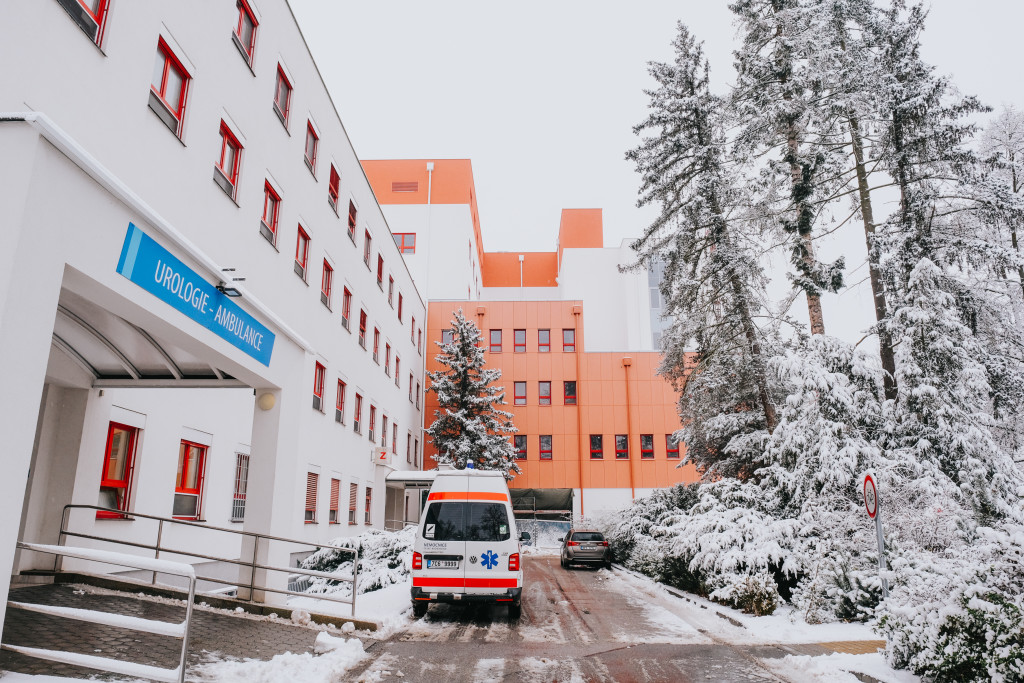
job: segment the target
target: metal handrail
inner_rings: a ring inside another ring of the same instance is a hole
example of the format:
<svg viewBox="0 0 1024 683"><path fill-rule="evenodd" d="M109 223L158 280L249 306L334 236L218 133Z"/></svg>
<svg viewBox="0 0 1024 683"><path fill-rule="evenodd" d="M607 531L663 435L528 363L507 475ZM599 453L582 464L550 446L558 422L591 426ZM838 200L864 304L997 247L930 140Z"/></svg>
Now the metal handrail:
<svg viewBox="0 0 1024 683"><path fill-rule="evenodd" d="M79 504L68 504L63 507L60 531L57 546L63 546L66 537L81 538L154 551L156 560L164 552L187 557L222 562L250 568L249 602L255 602L252 595L258 591L301 597L312 597L350 605L354 617L357 589L359 552L352 548L316 545L304 540L292 539L249 531L215 526L184 520L140 513L127 513L121 510L93 505ZM304 546L312 546L318 548L328 547L352 554L353 568L351 578L298 567L283 567L257 563L259 544L262 539ZM163 527L165 523L187 526L253 538L253 551L251 560L246 560L208 555L166 547L162 545ZM68 530L69 511L73 509L84 509L115 513L129 520L138 518L158 521L156 544L149 544L81 533ZM323 578L336 581L350 581L352 585L351 597L347 598L325 594L311 594L255 584L256 569ZM212 577L196 576L197 580L237 587L238 582ZM61 572L62 555L57 554L54 564L54 573ZM158 571L153 571L151 583L155 585Z"/></svg>

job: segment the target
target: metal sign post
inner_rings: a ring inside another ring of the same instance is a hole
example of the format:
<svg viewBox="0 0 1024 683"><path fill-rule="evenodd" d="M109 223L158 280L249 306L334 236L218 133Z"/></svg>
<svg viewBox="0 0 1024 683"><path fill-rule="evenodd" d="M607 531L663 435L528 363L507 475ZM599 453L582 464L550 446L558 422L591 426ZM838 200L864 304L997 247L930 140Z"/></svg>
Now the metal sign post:
<svg viewBox="0 0 1024 683"><path fill-rule="evenodd" d="M863 486L863 493L866 509L869 516L874 520L875 524L878 547L878 561L883 599L889 596L887 580L885 576L887 568L884 552L884 538L882 528L881 513L876 484L872 475L869 473L864 475Z"/></svg>

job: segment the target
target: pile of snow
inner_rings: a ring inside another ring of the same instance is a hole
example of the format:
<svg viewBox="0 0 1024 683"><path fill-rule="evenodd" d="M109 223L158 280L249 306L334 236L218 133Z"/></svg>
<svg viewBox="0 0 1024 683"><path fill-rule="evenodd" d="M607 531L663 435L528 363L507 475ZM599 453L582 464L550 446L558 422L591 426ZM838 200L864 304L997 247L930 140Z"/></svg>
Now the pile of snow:
<svg viewBox="0 0 1024 683"><path fill-rule="evenodd" d="M278 655L267 661L249 659L237 661L217 661L201 665L189 671L190 679L197 681L215 681L219 683L331 683L344 679L344 674L367 657L361 642L356 638L335 638L322 631L317 637L314 648L317 655L307 653L299 654L287 653Z"/></svg>
<svg viewBox="0 0 1024 683"><path fill-rule="evenodd" d="M881 654L863 654L857 655L840 653L825 656L789 655L779 659L765 659L761 661L777 673L789 679L821 683L857 683L863 679L853 674L865 674L875 679L895 683L916 683L919 679L915 676L906 672L895 671L887 665Z"/></svg>

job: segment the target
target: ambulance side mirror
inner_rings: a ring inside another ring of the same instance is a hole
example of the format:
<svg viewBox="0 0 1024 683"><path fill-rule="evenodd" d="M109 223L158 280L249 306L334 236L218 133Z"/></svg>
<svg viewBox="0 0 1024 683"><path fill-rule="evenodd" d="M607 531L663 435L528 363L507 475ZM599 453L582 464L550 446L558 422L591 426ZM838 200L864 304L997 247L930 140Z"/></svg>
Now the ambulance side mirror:
<svg viewBox="0 0 1024 683"><path fill-rule="evenodd" d="M520 535L520 540L523 541L529 541L533 538L529 532L522 532Z"/></svg>

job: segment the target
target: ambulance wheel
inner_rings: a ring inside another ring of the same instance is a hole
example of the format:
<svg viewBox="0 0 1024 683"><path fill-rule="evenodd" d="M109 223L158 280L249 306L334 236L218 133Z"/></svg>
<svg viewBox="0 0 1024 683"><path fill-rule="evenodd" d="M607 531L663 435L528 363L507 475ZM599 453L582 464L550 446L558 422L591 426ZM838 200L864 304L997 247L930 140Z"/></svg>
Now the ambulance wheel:
<svg viewBox="0 0 1024 683"><path fill-rule="evenodd" d="M516 602L509 605L509 617L514 620L520 619L522 611L521 603Z"/></svg>
<svg viewBox="0 0 1024 683"><path fill-rule="evenodd" d="M428 609L429 603L422 601L417 601L413 603L413 614L415 618L421 618L426 615Z"/></svg>

